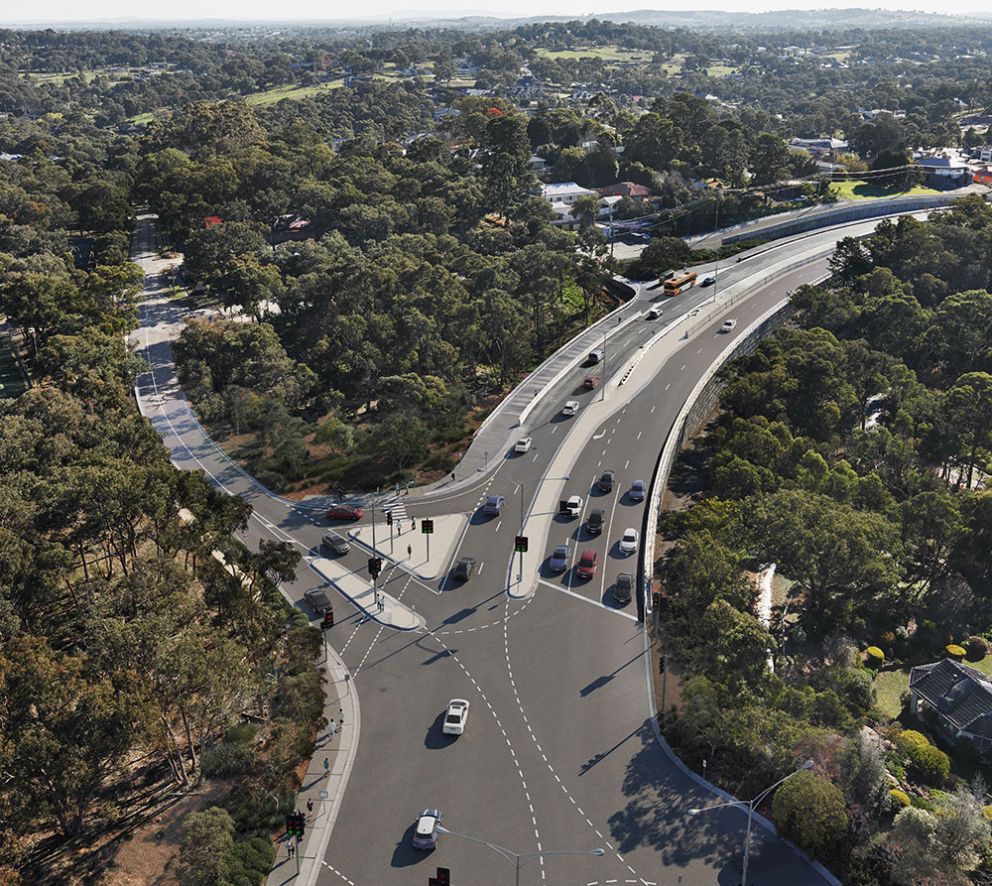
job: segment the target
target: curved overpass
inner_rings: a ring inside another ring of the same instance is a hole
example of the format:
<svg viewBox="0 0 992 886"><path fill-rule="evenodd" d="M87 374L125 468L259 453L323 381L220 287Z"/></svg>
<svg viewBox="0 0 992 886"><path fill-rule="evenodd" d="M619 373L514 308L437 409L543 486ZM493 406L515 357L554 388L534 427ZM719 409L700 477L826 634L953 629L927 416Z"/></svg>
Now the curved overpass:
<svg viewBox="0 0 992 886"><path fill-rule="evenodd" d="M634 479L649 480L673 424L697 382L742 330L795 287L821 276L837 237L869 232L877 221L787 241L722 269L716 291L698 288L671 300L642 285L606 337L607 384L591 393L580 388L586 369L568 363L525 418L533 449L522 457L494 447L488 470L472 470L453 487L403 499L406 510L414 518L468 515L470 519L451 541L449 561L471 555L479 565L468 583L425 579L389 562L381 583L391 600L423 618L424 628L402 633L355 613L339 619L329 637L361 698L361 730L346 791L339 782L321 813L327 842L306 843L302 882L422 885L438 863L452 869L452 883L496 884L511 874L497 855L477 844L447 836L430 855L409 847L413 819L423 807L438 806L452 830L481 836L519 852L603 847L604 857L562 856L535 862L525 870L524 882L682 884L736 883L743 821L735 810L689 820L688 809L713 799L711 789L673 760L655 734L645 634L631 607L613 607L611 590L619 572L635 570L616 544L623 528L645 526L645 506L624 495ZM270 495L219 451L192 416L175 379L169 342L184 321L181 311L157 291L151 275L135 341L152 364L135 388L141 410L155 423L178 468L205 470L225 491L248 498L256 509L246 541L275 536L312 558L328 525L319 514ZM751 867L757 882L799 886L836 881L767 831L756 831ZM578 520L563 523L547 509L547 489L554 485L605 511L603 535L589 539ZM593 580L547 573L544 557L563 541L596 550L600 565ZM454 740L440 733L440 714L451 697L466 698L472 705L466 734ZM531 544L514 594L513 540L520 527L520 507ZM304 609L303 592L323 582L305 566L285 592ZM507 507L499 519L481 519L476 512L486 493L506 495ZM147 273L155 270L148 218L137 239ZM609 495L591 488L606 467L617 472L617 484ZM355 549L342 560L360 576L367 552ZM582 404L576 419L561 419L560 406L568 398ZM733 335L716 332L726 312L739 321ZM660 322L641 318L655 302L665 309ZM269 883L288 879L276 871Z"/></svg>

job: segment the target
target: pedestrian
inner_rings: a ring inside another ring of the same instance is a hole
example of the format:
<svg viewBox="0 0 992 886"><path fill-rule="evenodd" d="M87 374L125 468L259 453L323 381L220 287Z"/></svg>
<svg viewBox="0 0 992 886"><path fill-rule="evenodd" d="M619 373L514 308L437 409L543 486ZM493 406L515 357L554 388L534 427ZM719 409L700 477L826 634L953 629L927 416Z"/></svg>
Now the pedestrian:
<svg viewBox="0 0 992 886"><path fill-rule="evenodd" d="M384 612L384 605L385 607L384 598L384 594L380 594L378 601L378 610L380 614Z"/></svg>
<svg viewBox="0 0 992 886"><path fill-rule="evenodd" d="M456 476L454 470L451 475L451 478L452 482L455 482Z"/></svg>
<svg viewBox="0 0 992 886"><path fill-rule="evenodd" d="M329 771L329 758L325 756L324 760L323 761L323 767L325 771L325 772Z"/></svg>
<svg viewBox="0 0 992 886"><path fill-rule="evenodd" d="M412 531L416 532L416 519L412 517L411 521L412 525Z"/></svg>
<svg viewBox="0 0 992 886"><path fill-rule="evenodd" d="M402 535L402 521L399 519L396 520L397 530L398 534Z"/></svg>
<svg viewBox="0 0 992 886"><path fill-rule="evenodd" d="M312 814L314 805L312 799L308 799L306 803L307 810L308 814Z"/></svg>
<svg viewBox="0 0 992 886"><path fill-rule="evenodd" d="M408 555L408 559L413 557L412 556L412 545L408 545L407 550Z"/></svg>
<svg viewBox="0 0 992 886"><path fill-rule="evenodd" d="M288 846L288 854L291 859L295 856L296 848L295 840L291 839Z"/></svg>

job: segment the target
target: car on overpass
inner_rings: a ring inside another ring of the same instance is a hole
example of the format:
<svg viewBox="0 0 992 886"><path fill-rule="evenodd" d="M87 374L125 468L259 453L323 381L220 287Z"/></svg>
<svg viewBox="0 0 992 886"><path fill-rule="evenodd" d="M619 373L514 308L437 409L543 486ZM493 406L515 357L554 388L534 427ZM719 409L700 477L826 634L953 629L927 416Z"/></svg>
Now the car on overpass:
<svg viewBox="0 0 992 886"><path fill-rule="evenodd" d="M608 493L612 491L616 477L615 471L611 470L605 470L602 474L598 481L598 487L601 492Z"/></svg>
<svg viewBox="0 0 992 886"><path fill-rule="evenodd" d="M578 577L584 579L591 579L595 575L598 563L598 556L596 551L592 549L585 549L582 554L578 565L576 571Z"/></svg>
<svg viewBox="0 0 992 886"><path fill-rule="evenodd" d="M645 319L650 320L655 320L660 318L663 314L663 310L657 307L653 307L647 311L645 315Z"/></svg>
<svg viewBox="0 0 992 886"><path fill-rule="evenodd" d="M625 554L631 554L636 552L638 543L638 531L634 528L626 528L621 539L619 547L621 552Z"/></svg>
<svg viewBox="0 0 992 886"><path fill-rule="evenodd" d="M593 509L590 513L586 523L587 532L592 535L597 535L601 534L605 520L604 517L604 511L601 509Z"/></svg>
<svg viewBox="0 0 992 886"><path fill-rule="evenodd" d="M563 415L569 417L576 415L579 409L580 405L578 401L570 400L565 403L562 412Z"/></svg>
<svg viewBox="0 0 992 886"><path fill-rule="evenodd" d="M564 572L567 568L570 557L570 550L567 544L557 546L553 551L548 563L548 567L552 572L559 573Z"/></svg>
<svg viewBox="0 0 992 886"><path fill-rule="evenodd" d="M705 288L714 285L716 281L716 277L712 275L706 277L701 281L699 285Z"/></svg>
<svg viewBox="0 0 992 886"><path fill-rule="evenodd" d="M618 575L613 590L613 600L616 605L626 605L632 600L633 578L631 573L624 572Z"/></svg>
<svg viewBox="0 0 992 886"><path fill-rule="evenodd" d="M732 331L736 328L737 324L737 319L728 319L721 325L720 330L721 333L728 333Z"/></svg>
<svg viewBox="0 0 992 886"><path fill-rule="evenodd" d="M583 502L582 496L574 495L567 499L559 502L559 515L569 518L576 517L581 513Z"/></svg>
<svg viewBox="0 0 992 886"><path fill-rule="evenodd" d="M528 436L518 439L514 447L514 453L521 454L527 453L530 449L532 444L532 438Z"/></svg>

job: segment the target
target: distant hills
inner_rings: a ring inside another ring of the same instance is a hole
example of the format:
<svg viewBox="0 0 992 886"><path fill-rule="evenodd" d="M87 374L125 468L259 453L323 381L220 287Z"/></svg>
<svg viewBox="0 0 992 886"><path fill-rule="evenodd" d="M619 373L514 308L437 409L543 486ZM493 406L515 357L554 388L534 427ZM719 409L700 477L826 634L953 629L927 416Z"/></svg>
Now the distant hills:
<svg viewBox="0 0 992 886"><path fill-rule="evenodd" d="M931 27L992 26L992 12L948 14L861 8L846 9L788 10L755 13L718 11L641 9L628 11L568 16L497 17L475 12L454 16L441 12L403 11L387 17L316 19L226 20L222 19L168 20L133 18L90 20L0 23L0 27L33 29L52 28L60 30L99 29L141 30L184 29L207 30L235 29L240 30L266 30L272 28L311 28L374 29L406 27L439 27L470 30L489 30L539 22L584 21L594 19L668 28L688 28L696 30L751 30L762 31L785 30L914 28Z"/></svg>

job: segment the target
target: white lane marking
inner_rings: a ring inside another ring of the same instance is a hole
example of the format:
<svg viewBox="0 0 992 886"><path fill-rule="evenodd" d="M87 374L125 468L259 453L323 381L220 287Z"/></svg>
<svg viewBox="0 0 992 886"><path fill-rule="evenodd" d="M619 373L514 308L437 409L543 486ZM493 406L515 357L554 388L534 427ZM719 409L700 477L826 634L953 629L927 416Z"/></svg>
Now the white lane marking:
<svg viewBox="0 0 992 886"><path fill-rule="evenodd" d="M627 470L629 467L630 461L629 459L625 462L624 469L625 470Z"/></svg>
<svg viewBox="0 0 992 886"><path fill-rule="evenodd" d="M636 438L638 441L641 437L643 432L639 431Z"/></svg>
<svg viewBox="0 0 992 886"><path fill-rule="evenodd" d="M501 524L502 521L500 519L497 524L494 531L497 532L499 531Z"/></svg>
<svg viewBox="0 0 992 886"><path fill-rule="evenodd" d="M536 462L540 456L540 453L535 453L534 457L532 460L532 462Z"/></svg>
<svg viewBox="0 0 992 886"><path fill-rule="evenodd" d="M354 882L329 864L322 858L318 860L333 873L350 886L355 886Z"/></svg>
<svg viewBox="0 0 992 886"><path fill-rule="evenodd" d="M637 621L636 615L631 614L605 605L600 601L589 597L584 596L564 586L554 584L543 579L539 579L538 583L552 589L598 608L613 615L619 616L635 622Z"/></svg>
<svg viewBox="0 0 992 886"><path fill-rule="evenodd" d="M681 367L680 371L684 371L686 368L686 364L683 364Z"/></svg>
<svg viewBox="0 0 992 886"><path fill-rule="evenodd" d="M484 566L484 561L479 563L478 574L482 575L481 574L483 570Z"/></svg>
<svg viewBox="0 0 992 886"><path fill-rule="evenodd" d="M555 434L557 431L557 426L554 426L551 431L552 434Z"/></svg>
<svg viewBox="0 0 992 886"><path fill-rule="evenodd" d="M671 383L667 383L665 389L667 392L671 387ZM652 409L652 413L654 410L655 409Z"/></svg>
<svg viewBox="0 0 992 886"><path fill-rule="evenodd" d="M600 439L604 436L606 432L606 428L604 426L604 429L598 434L594 435L591 439L596 440Z"/></svg>

